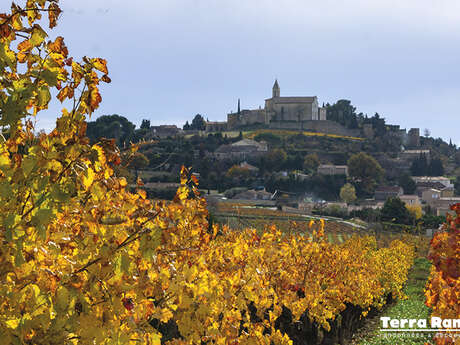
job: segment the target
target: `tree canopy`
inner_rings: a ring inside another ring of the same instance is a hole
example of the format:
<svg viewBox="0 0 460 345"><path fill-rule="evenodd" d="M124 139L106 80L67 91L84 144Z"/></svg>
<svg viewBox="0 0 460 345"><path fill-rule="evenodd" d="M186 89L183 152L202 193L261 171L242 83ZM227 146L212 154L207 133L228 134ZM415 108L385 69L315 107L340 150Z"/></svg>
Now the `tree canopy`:
<svg viewBox="0 0 460 345"><path fill-rule="evenodd" d="M397 197L393 197L387 199L381 212L381 220L384 221L391 222L399 224L406 224L408 225L413 223L413 217L403 201Z"/></svg>
<svg viewBox="0 0 460 345"><path fill-rule="evenodd" d="M375 189L377 182L380 182L382 179L384 174L384 170L376 160L371 156L365 153L361 152L362 153L355 154L351 156L347 163L349 169L349 173L358 187L358 190L362 193L369 195L373 193Z"/></svg>
<svg viewBox="0 0 460 345"><path fill-rule="evenodd" d="M134 139L135 129L135 125L129 121L129 120L122 116L114 114L116 115L105 115L98 118L95 121L87 123L87 136L90 138L91 142L97 142L100 138L115 139L117 145L122 146L129 145Z"/></svg>
<svg viewBox="0 0 460 345"><path fill-rule="evenodd" d="M206 122L204 118L201 114L196 114L191 123L190 125L187 121L183 128L185 130L205 130L206 128Z"/></svg>

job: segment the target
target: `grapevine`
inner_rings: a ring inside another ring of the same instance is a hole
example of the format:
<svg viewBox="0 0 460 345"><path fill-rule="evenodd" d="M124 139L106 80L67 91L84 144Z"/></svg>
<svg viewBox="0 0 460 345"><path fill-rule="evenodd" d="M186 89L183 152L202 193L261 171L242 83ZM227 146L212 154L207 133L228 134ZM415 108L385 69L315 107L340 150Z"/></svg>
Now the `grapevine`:
<svg viewBox="0 0 460 345"><path fill-rule="evenodd" d="M433 266L425 294L426 296L426 305L432 309L432 316L440 317L444 319L460 319L460 304L458 303L460 294L460 204L455 204L451 208L457 216L447 215L447 221L443 226L443 231L436 233L431 242L429 257L433 264ZM455 339L452 331L452 337L440 337L435 339L437 344L441 345L455 344Z"/></svg>
<svg viewBox="0 0 460 345"><path fill-rule="evenodd" d="M100 82L110 83L106 60L84 57L82 62L73 61L62 37L50 40L42 26L46 15L49 28L55 28L61 11L56 0L28 0L23 8L13 3L10 14L0 14L0 120L3 130L0 140L0 241L0 339L7 344L290 344L295 340L292 324L305 327L304 332L316 338L318 332L339 336L340 330L350 329L373 308L380 308L389 297L399 297L414 255L412 246L396 240L387 248L378 248L373 237L354 237L339 245L324 241L324 221L310 222L311 236L281 233L274 225L261 235L254 228L235 232L226 227L209 226L206 201L197 192L198 182L188 169L182 168L181 183L173 202L153 202L147 199L140 180L134 191L130 191L126 179L117 176L113 169L121 162L120 153L113 140L104 139L92 146L85 135L87 118L97 109L102 99L99 89ZM49 106L53 92L64 107L52 132L36 134L32 119Z"/></svg>

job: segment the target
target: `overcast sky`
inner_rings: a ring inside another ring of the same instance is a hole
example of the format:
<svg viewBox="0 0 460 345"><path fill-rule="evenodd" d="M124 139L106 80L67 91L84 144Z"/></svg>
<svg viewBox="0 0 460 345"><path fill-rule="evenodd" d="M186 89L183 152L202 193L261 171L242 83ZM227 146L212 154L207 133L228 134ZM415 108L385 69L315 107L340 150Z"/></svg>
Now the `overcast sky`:
<svg viewBox="0 0 460 345"><path fill-rule="evenodd" d="M348 98L358 110L371 115L377 112L393 124L399 124L404 128L418 127L430 129L433 136L460 143L459 121L460 117L460 1L456 0L281 0L60 0L64 11L58 27L52 31L51 37L63 34L73 56L105 57L108 61L112 83L103 87L103 103L95 116L118 113L138 125L143 118L150 119L152 124L183 124L198 112L211 120L225 120L228 112L236 109L238 97L243 108L263 107L265 99L270 97L274 79L278 78L282 96L318 96L320 104ZM52 107L42 118L40 125L49 129L53 124L58 107Z"/></svg>

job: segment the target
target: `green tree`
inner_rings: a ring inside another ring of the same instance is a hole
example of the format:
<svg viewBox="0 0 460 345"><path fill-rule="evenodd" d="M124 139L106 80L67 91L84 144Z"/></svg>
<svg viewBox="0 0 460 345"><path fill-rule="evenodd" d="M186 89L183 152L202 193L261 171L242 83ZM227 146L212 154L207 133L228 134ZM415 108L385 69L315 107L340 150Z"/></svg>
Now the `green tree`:
<svg viewBox="0 0 460 345"><path fill-rule="evenodd" d="M414 180L407 174L404 174L400 176L399 181L399 185L403 188L404 192L404 194L414 194L414 193L416 189L416 184Z"/></svg>
<svg viewBox="0 0 460 345"><path fill-rule="evenodd" d="M141 124L140 127L142 129L150 129L151 125L150 120L144 119L143 119Z"/></svg>
<svg viewBox="0 0 460 345"><path fill-rule="evenodd" d="M349 128L358 128L358 116L356 113L356 109L349 100L340 100L332 105L326 104L327 120L335 121Z"/></svg>
<svg viewBox="0 0 460 345"><path fill-rule="evenodd" d="M384 170L376 160L371 156L362 152L357 154L352 155L348 161L349 174L350 174L362 195L371 195L374 191L377 183L381 181L384 175Z"/></svg>
<svg viewBox="0 0 460 345"><path fill-rule="evenodd" d="M431 176L440 176L444 175L444 168L441 159L437 158L433 158L429 164L428 173Z"/></svg>
<svg viewBox="0 0 460 345"><path fill-rule="evenodd" d="M286 162L287 156L286 152L282 149L276 149L271 151L270 151L266 154L265 155L265 166L270 170L277 170L281 169L285 162Z"/></svg>
<svg viewBox="0 0 460 345"><path fill-rule="evenodd" d="M457 176L455 181L454 183L455 193L458 195L460 195L460 176Z"/></svg>
<svg viewBox="0 0 460 345"><path fill-rule="evenodd" d="M427 158L425 154L420 154L420 156L413 161L410 169L412 176L425 176L429 175L429 166Z"/></svg>
<svg viewBox="0 0 460 345"><path fill-rule="evenodd" d="M457 151L454 155L455 164L458 166L460 166L460 151Z"/></svg>
<svg viewBox="0 0 460 345"><path fill-rule="evenodd" d="M304 171L305 170L309 172L316 172L317 169L320 164L320 160L317 154L315 153L311 154L309 154L305 156L303 164Z"/></svg>
<svg viewBox="0 0 460 345"><path fill-rule="evenodd" d="M398 224L404 224L408 225L413 223L413 217L403 201L397 197L393 197L387 199L381 212L381 217L382 221L392 222Z"/></svg>
<svg viewBox="0 0 460 345"><path fill-rule="evenodd" d="M356 200L356 191L354 186L349 183L346 183L340 190L340 198L345 202L348 204L349 204Z"/></svg>
<svg viewBox="0 0 460 345"><path fill-rule="evenodd" d="M122 116L114 114L116 115L104 115L100 117L94 121L87 123L87 136L90 138L91 142L97 142L100 138L104 138L115 139L117 146L123 146L128 145L134 138L134 133L135 125L129 121L129 120Z"/></svg>
<svg viewBox="0 0 460 345"><path fill-rule="evenodd" d="M206 123L202 115L198 114L197 114L192 121L190 128L192 130L205 130L206 128Z"/></svg>

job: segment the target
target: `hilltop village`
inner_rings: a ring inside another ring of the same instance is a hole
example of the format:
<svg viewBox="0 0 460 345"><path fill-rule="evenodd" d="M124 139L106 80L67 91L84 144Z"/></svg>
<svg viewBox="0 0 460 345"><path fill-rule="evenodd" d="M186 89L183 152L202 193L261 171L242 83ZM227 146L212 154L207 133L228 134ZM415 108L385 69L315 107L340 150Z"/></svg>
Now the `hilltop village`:
<svg viewBox="0 0 460 345"><path fill-rule="evenodd" d="M403 207L399 223L416 225L423 216L427 227L436 226L452 204L460 201L460 153L454 144L430 137L428 129L422 136L419 128L404 129L397 125L389 124L376 112L372 117L358 112L349 100L340 100L335 103L319 105L318 96L293 97L282 95L278 80L273 84L271 97L265 100L264 109L241 109L239 99L236 112L227 113L227 122L205 121L205 116L198 114L181 128L174 125L152 126L146 118L138 129L124 117L117 115L103 116L88 124L88 136L94 140L101 137L115 137L121 148L128 142L138 142L140 147L136 159L122 172L133 181L140 176L151 197L172 198L177 187L178 173L182 165L190 166L200 181L200 187L211 205L226 202L277 208L297 213L335 216L343 218L356 217L366 220L393 219L394 208ZM389 200L394 203L387 206Z"/></svg>

